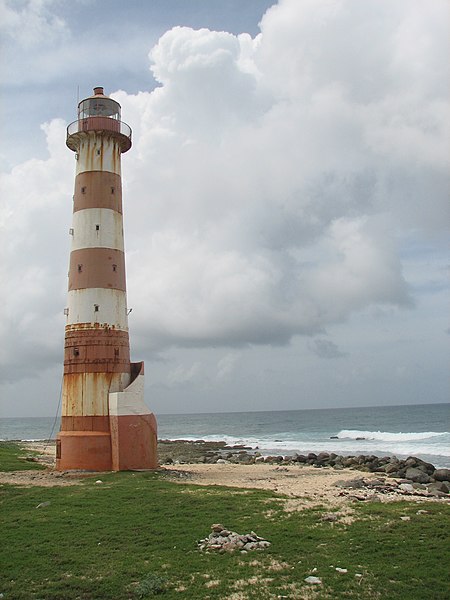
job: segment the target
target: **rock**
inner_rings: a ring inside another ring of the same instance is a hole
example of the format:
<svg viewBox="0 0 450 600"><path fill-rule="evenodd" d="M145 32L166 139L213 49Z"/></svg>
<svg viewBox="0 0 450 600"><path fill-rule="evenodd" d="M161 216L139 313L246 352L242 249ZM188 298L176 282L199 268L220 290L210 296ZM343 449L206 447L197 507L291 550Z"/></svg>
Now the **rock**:
<svg viewBox="0 0 450 600"><path fill-rule="evenodd" d="M215 532L219 533L225 529L225 527L221 524L213 524L212 526L211 524L211 529L214 533Z"/></svg>
<svg viewBox="0 0 450 600"><path fill-rule="evenodd" d="M427 490L431 493L435 491L444 493L445 494L449 494L449 489L448 487L445 483L438 481L431 483L426 486Z"/></svg>
<svg viewBox="0 0 450 600"><path fill-rule="evenodd" d="M330 458L330 454L326 452L320 452L318 455L316 460L321 462L329 459Z"/></svg>
<svg viewBox="0 0 450 600"><path fill-rule="evenodd" d="M219 459L221 458L217 459L216 464L230 464L230 461L225 459Z"/></svg>
<svg viewBox="0 0 450 600"><path fill-rule="evenodd" d="M348 570L344 568L341 568L337 567L334 569L338 572L343 574L348 572Z"/></svg>
<svg viewBox="0 0 450 600"><path fill-rule="evenodd" d="M304 580L306 583L314 585L318 585L322 584L322 580L319 578L315 576L309 576L304 579Z"/></svg>
<svg viewBox="0 0 450 600"><path fill-rule="evenodd" d="M295 462L301 463L305 463L307 462L307 458L306 456L301 454L297 454L295 457Z"/></svg>
<svg viewBox="0 0 450 600"><path fill-rule="evenodd" d="M338 515L335 513L325 513L321 518L322 521L330 522L334 522L338 520Z"/></svg>
<svg viewBox="0 0 450 600"><path fill-rule="evenodd" d="M411 519L411 517L409 516L402 516L399 518L403 521L410 521Z"/></svg>
<svg viewBox="0 0 450 600"><path fill-rule="evenodd" d="M370 496L368 500L370 502L377 503L381 502L381 498L377 495L375 494L371 496Z"/></svg>
<svg viewBox="0 0 450 600"><path fill-rule="evenodd" d="M364 481L361 477L361 479L346 480L340 480L336 481L334 485L337 487L347 488L350 489L359 489L364 487Z"/></svg>
<svg viewBox="0 0 450 600"><path fill-rule="evenodd" d="M398 486L398 488L401 490L405 492L412 493L414 492L414 488L412 484L408 483L403 483Z"/></svg>
<svg viewBox="0 0 450 600"><path fill-rule="evenodd" d="M101 480L97 480L96 479L95 484L101 484L104 482Z"/></svg>
<svg viewBox="0 0 450 600"><path fill-rule="evenodd" d="M441 469L436 469L433 473L433 478L437 481L450 481L450 469L443 468Z"/></svg>
<svg viewBox="0 0 450 600"><path fill-rule="evenodd" d="M330 439L339 439L339 437L337 436L330 436Z"/></svg>
<svg viewBox="0 0 450 600"><path fill-rule="evenodd" d="M408 480L419 483L423 483L423 484L431 482L431 477L423 471L415 467L409 467L406 471L405 476Z"/></svg>

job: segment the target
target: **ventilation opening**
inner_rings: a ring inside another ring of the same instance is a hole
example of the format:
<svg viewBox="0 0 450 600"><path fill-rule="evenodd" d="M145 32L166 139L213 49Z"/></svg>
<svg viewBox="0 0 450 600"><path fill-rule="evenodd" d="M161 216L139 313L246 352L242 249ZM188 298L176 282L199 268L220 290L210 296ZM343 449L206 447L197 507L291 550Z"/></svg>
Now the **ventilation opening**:
<svg viewBox="0 0 450 600"><path fill-rule="evenodd" d="M119 356L119 348L114 348L114 354L115 358L118 358Z"/></svg>
<svg viewBox="0 0 450 600"><path fill-rule="evenodd" d="M115 192L115 188L113 187L111 187L111 194L114 194Z"/></svg>
<svg viewBox="0 0 450 600"><path fill-rule="evenodd" d="M82 266L83 266L82 264L78 264L78 267L77 268L79 273L83 272L82 271Z"/></svg>
<svg viewBox="0 0 450 600"><path fill-rule="evenodd" d="M99 310L99 306L98 304L94 304L94 312L98 312Z"/></svg>
<svg viewBox="0 0 450 600"><path fill-rule="evenodd" d="M79 353L79 349L78 347L74 347L73 350L73 355L75 356L79 356L80 352Z"/></svg>
<svg viewBox="0 0 450 600"><path fill-rule="evenodd" d="M97 149L97 155L100 155L101 153L100 149Z"/></svg>
<svg viewBox="0 0 450 600"><path fill-rule="evenodd" d="M115 273L117 270L117 265L115 264L112 265L112 269Z"/></svg>
<svg viewBox="0 0 450 600"><path fill-rule="evenodd" d="M86 193L86 186L82 186L81 189L81 193L84 194Z"/></svg>
<svg viewBox="0 0 450 600"><path fill-rule="evenodd" d="M99 231L100 229L100 225L98 224L96 224L96 231Z"/></svg>

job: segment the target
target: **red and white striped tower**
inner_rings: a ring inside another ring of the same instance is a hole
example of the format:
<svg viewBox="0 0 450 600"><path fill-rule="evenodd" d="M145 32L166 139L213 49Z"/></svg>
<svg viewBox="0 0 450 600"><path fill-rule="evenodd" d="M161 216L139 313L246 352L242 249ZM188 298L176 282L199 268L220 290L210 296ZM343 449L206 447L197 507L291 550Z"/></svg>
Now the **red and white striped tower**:
<svg viewBox="0 0 450 600"><path fill-rule="evenodd" d="M155 468L157 464L157 436L156 419L144 403L144 362L130 364L122 209L121 154L131 148L131 129L121 119L120 104L104 95L102 87L95 87L93 95L78 104L78 119L67 128L67 146L76 153L76 171L69 275L67 321L65 332L65 346L61 428L57 440L57 470L121 470Z"/></svg>

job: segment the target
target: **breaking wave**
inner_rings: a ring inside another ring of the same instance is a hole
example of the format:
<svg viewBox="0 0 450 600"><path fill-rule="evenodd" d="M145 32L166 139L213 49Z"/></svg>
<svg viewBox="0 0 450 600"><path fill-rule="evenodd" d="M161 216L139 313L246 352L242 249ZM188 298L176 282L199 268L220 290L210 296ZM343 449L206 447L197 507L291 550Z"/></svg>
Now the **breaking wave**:
<svg viewBox="0 0 450 600"><path fill-rule="evenodd" d="M376 431L344 430L341 430L337 435L337 439L367 440L389 442L400 442L415 441L428 440L432 438L437 438L443 436L450 435L449 432L408 432L404 433L400 432L399 433Z"/></svg>

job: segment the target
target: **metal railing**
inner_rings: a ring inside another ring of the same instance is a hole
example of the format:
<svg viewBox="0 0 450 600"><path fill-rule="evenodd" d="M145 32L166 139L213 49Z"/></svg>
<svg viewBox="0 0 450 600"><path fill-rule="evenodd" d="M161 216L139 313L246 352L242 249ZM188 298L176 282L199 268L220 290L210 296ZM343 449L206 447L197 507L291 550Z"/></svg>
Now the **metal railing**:
<svg viewBox="0 0 450 600"><path fill-rule="evenodd" d="M84 132L93 131L105 131L116 135L120 140L122 152L126 152L131 146L131 138L132 132L130 126L123 122L112 118L101 116L86 117L88 118L79 119L69 124L67 128L67 143L68 147L77 152L77 145L76 138L72 138L71 136Z"/></svg>
<svg viewBox="0 0 450 600"><path fill-rule="evenodd" d="M132 134L130 126L124 122L111 118L99 116L94 116L77 120L69 124L67 128L67 136L68 136L85 131L110 131L124 136L131 140L131 134Z"/></svg>

